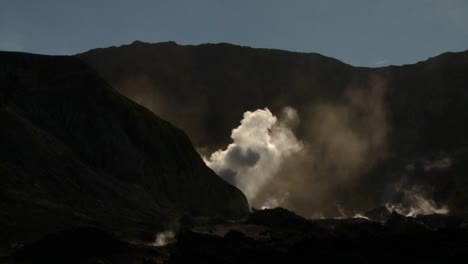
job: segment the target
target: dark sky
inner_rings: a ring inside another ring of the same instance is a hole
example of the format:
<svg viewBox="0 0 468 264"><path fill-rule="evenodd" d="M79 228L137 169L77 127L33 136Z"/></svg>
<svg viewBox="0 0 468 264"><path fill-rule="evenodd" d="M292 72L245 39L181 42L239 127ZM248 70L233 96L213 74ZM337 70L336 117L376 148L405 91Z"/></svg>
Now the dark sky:
<svg viewBox="0 0 468 264"><path fill-rule="evenodd" d="M468 0L254 0L115 0L43 0L37 1L15 0L0 0L0 50L13 50L47 54L74 54L94 48L126 44L138 39L146 42L175 41L180 44L192 44L225 42L256 47L274 48L306 52L318 52L354 65L365 66L397 65L416 62L446 51L460 51L468 49Z"/></svg>

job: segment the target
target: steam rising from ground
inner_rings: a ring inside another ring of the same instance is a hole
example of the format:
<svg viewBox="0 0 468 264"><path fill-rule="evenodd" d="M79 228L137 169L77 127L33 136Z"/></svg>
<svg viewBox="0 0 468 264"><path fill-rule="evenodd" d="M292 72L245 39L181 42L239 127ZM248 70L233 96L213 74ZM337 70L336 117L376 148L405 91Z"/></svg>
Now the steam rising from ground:
<svg viewBox="0 0 468 264"><path fill-rule="evenodd" d="M388 131L387 118L384 102L385 89L381 82L373 80L368 88L349 88L340 101L320 102L304 112L306 132L304 137L299 141L292 131L299 123L299 115L292 107L283 108L279 121L268 109L260 109L253 112L246 112L240 126L232 131L233 143L226 148L215 152L204 162L222 177L242 190L246 195L252 206L259 208L281 206L307 217L324 216L328 217L350 215L357 213L346 209L357 208L356 204L362 205L368 197L357 195L362 179L375 163L385 157Z"/></svg>
<svg viewBox="0 0 468 264"><path fill-rule="evenodd" d="M379 76L371 76L366 83L359 81L360 87L350 85L340 97L336 96L317 98L297 106L297 110L291 107L286 107L278 113L272 113L268 108L245 112L239 126L231 131L232 142L224 149L213 152L211 147L203 151L205 161L217 174L243 191L252 206L258 208L283 207L309 218L337 217L349 217L363 212L380 204L392 201L391 209L405 215L425 214L429 212L444 213L448 208L439 206L425 194L417 193L403 195L402 201L394 198L400 196L401 190L395 190L392 186L397 179L390 180L380 175L370 174L378 163L387 157L388 136L390 132L388 110L385 104L386 86ZM184 103L178 102L185 96L166 94L153 88L150 78L141 77L129 81L124 87L123 92L161 116L177 124L182 124L192 137L200 140L194 143L201 149L206 147L208 132L203 124L211 119L208 97L198 98L196 104L191 103L190 98ZM436 159L427 159L422 161L422 167L425 172L444 171L451 167L452 159L442 156ZM183 111L174 111L173 105L184 105ZM415 164L408 164L408 171L415 168ZM134 86L140 87L135 96ZM388 189L388 193L382 195L384 189ZM186 113L191 113L188 118Z"/></svg>
<svg viewBox="0 0 468 264"><path fill-rule="evenodd" d="M426 198L424 194L416 187L412 188L412 189L403 191L404 196L401 202L397 204L387 204L386 206L389 211L394 212L410 217L415 217L419 215L440 214L449 214L449 208L443 205L439 206L436 202L431 199Z"/></svg>
<svg viewBox="0 0 468 264"><path fill-rule="evenodd" d="M389 129L384 101L385 87L380 81L374 79L368 88L350 87L340 101L321 102L316 104L304 112L304 120L307 130L302 140L304 147L299 151L287 157L280 170L252 202L253 205L261 205L272 200L281 201L280 206L284 207L310 218L321 217L341 217L350 216L374 206L371 187L365 185L369 176L368 173L376 163L386 157L387 139Z"/></svg>
<svg viewBox="0 0 468 264"><path fill-rule="evenodd" d="M292 107L285 107L283 110L282 116L279 120L267 108L245 113L240 125L232 131L231 137L233 141L225 150L219 150L213 153L209 158L205 158L206 164L226 180L241 189L250 201L254 200L262 189L267 188L265 185L270 184L286 159L293 154L301 150L302 146L290 128L299 122L298 114Z"/></svg>

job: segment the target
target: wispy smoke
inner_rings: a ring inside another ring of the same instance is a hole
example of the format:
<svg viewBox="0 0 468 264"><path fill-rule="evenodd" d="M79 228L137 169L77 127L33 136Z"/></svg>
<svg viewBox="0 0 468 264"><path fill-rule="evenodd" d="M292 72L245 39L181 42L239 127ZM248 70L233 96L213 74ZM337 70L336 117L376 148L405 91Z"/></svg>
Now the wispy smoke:
<svg viewBox="0 0 468 264"><path fill-rule="evenodd" d="M185 131L190 133L189 135L192 140L199 139L193 143L198 147L201 147L200 142L205 142L209 141L208 130L203 124L208 112L208 107L211 103L208 100L206 94L198 94L195 100L191 94L187 95L185 89L183 92L174 90L155 89L157 85L152 78L145 75L137 75L130 78L114 83L110 83L114 87L119 87L119 92L141 105L147 108L160 117L183 129Z"/></svg>
<svg viewBox="0 0 468 264"><path fill-rule="evenodd" d="M423 167L425 171L440 170L446 170L450 168L452 164L452 160L448 157L444 157L442 158L431 160L425 160L423 163Z"/></svg>
<svg viewBox="0 0 468 264"><path fill-rule="evenodd" d="M259 191L267 187L265 185L270 184L281 167L286 158L301 150L302 145L297 139L291 129L299 120L297 113L292 107L285 107L279 120L267 108L245 113L240 125L232 131L231 137L233 141L225 150L219 150L213 153L209 158L205 158L206 164L226 180L241 189L250 201L255 200ZM279 200L280 195L274 197Z"/></svg>
<svg viewBox="0 0 468 264"><path fill-rule="evenodd" d="M427 198L422 189L416 186L408 190L403 190L403 198L400 203L396 204L386 204L387 209L392 212L396 212L402 215L409 217L415 217L419 215L440 214L449 214L449 208L443 205L438 205L434 200Z"/></svg>
<svg viewBox="0 0 468 264"><path fill-rule="evenodd" d="M265 201L264 201L260 207L263 211L263 209L267 209L276 208L282 206L287 198L289 197L290 193L286 191L282 194L278 196L271 196Z"/></svg>

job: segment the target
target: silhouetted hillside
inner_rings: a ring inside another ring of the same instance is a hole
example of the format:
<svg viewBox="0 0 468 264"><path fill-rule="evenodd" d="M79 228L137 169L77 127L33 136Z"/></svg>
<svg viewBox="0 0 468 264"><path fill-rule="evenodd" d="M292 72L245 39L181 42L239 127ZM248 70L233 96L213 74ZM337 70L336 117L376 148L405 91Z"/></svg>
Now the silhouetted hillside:
<svg viewBox="0 0 468 264"><path fill-rule="evenodd" d="M128 238L153 239L156 231L176 225L181 216L206 217L218 217L233 219L245 217L248 212L247 200L240 191L225 182L204 164L184 132L159 118L149 111L118 94L99 76L76 57L47 56L18 53L0 52L0 121L0 234L2 245L32 241L50 232L80 225L95 226Z"/></svg>

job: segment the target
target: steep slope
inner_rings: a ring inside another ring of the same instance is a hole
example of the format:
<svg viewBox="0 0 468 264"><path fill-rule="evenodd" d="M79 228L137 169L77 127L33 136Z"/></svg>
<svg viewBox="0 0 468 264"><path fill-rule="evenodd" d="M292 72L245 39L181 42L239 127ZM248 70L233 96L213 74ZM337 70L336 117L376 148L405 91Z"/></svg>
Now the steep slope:
<svg viewBox="0 0 468 264"><path fill-rule="evenodd" d="M96 226L131 238L151 238L155 232L176 224L178 218L185 215L192 216L224 217L230 219L244 218L248 211L247 201L241 192L221 179L205 165L184 133L140 106L119 95L91 69L75 57L60 57L1 52L0 57L0 216L0 236L3 242L22 242L36 239L44 234L55 230L83 224Z"/></svg>
<svg viewBox="0 0 468 264"><path fill-rule="evenodd" d="M303 215L311 208L338 203L337 213L341 208L361 211L398 198L396 186L423 186L427 195L437 200L451 204L464 204L465 200L450 201L453 196L448 186L457 186L457 193L464 193L467 185L457 185L444 175L452 175L450 164L460 164L468 148L468 89L468 52L446 53L413 65L368 68L354 67L321 55L244 47L227 44L207 44L195 46L184 46L171 42L150 44L137 41L129 45L91 50L77 56L91 66L120 92L185 130L199 150L205 154L227 146L231 130L237 126L244 112L267 107L278 114L283 106L291 106L297 109L301 122L294 132L313 152L303 161L286 162L290 166L282 171L283 177L275 182L297 182L296 188L290 188L290 193L316 193L327 192L327 198L308 195L295 197L294 205L301 204L300 208L292 207L293 203L282 205ZM444 159L450 161L446 167L431 167L426 164ZM468 174L457 169L458 182ZM301 174L298 179L293 179L299 170ZM285 186L279 186L277 190L284 190Z"/></svg>

